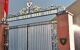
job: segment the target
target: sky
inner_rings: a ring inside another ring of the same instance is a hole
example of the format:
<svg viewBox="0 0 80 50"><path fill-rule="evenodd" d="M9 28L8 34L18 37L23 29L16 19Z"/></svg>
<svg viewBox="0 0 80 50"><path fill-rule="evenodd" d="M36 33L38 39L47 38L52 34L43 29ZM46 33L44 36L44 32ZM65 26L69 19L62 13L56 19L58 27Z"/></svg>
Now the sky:
<svg viewBox="0 0 80 50"><path fill-rule="evenodd" d="M40 6L42 8L46 8L52 6L57 6L61 5L67 7L72 4L75 0L32 0L34 6L35 5ZM25 7L26 7L26 4L28 0L9 0L9 14L15 14L20 10Z"/></svg>

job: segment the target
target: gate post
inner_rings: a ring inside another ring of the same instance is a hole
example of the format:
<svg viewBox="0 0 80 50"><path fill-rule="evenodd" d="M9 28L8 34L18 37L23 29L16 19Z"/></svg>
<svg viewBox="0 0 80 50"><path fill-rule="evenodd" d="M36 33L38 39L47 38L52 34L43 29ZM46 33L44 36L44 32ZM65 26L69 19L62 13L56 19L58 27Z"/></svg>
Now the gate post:
<svg viewBox="0 0 80 50"><path fill-rule="evenodd" d="M0 24L0 50L4 50L4 29L3 25Z"/></svg>
<svg viewBox="0 0 80 50"><path fill-rule="evenodd" d="M0 24L0 50L4 50L4 32L3 34L4 29L2 24ZM4 11L4 0L0 0L0 20L3 18L4 14L3 9Z"/></svg>
<svg viewBox="0 0 80 50"><path fill-rule="evenodd" d="M4 23L7 21L5 21L8 14L8 0L0 0L0 50L5 50L5 39L6 41L5 36L5 32L6 34L5 29L8 25L5 25L8 23Z"/></svg>
<svg viewBox="0 0 80 50"><path fill-rule="evenodd" d="M6 32L6 28L9 26L6 24L0 23L0 50L7 50L6 46L7 47L7 45L6 44L8 43L6 42L7 40L6 34L7 36ZM7 29L7 31L8 31L8 30Z"/></svg>
<svg viewBox="0 0 80 50"><path fill-rule="evenodd" d="M69 12L63 11L65 12L58 13L57 16L57 30L58 44L58 50L75 50L74 43L74 33L72 28L73 22L73 16L72 18L73 15Z"/></svg>

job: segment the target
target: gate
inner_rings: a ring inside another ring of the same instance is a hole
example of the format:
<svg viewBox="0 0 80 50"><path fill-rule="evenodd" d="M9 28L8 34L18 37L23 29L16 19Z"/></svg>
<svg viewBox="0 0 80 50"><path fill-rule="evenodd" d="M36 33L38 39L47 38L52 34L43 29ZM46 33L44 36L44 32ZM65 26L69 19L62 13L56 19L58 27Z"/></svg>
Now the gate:
<svg viewBox="0 0 80 50"><path fill-rule="evenodd" d="M38 23L28 24L23 25L15 26L10 27L9 34L9 50L57 50L57 38L56 34L57 36L56 26L57 28L56 23L52 23L52 21L48 21L50 22L42 22Z"/></svg>

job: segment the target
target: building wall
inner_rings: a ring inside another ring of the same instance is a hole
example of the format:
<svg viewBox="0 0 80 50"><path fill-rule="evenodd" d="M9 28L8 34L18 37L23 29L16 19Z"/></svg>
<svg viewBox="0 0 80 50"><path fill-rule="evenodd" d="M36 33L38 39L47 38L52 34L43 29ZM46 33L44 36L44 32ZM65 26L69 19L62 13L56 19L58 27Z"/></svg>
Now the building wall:
<svg viewBox="0 0 80 50"><path fill-rule="evenodd" d="M79 23L80 17L80 0L76 0L74 3L67 8L68 11L74 14L74 24L76 24L80 26L80 21Z"/></svg>
<svg viewBox="0 0 80 50"><path fill-rule="evenodd" d="M75 36L74 34L75 40L75 50L80 50L80 32L75 32Z"/></svg>
<svg viewBox="0 0 80 50"><path fill-rule="evenodd" d="M74 30L75 32L74 32L74 39L75 39L75 50L80 50L80 0L76 0L77 1L72 4L72 5L67 8L67 10L74 14L74 18L73 19L75 19L73 20L74 21L74 24L78 26L78 30L76 29L76 30ZM76 30L77 30L77 31ZM79 32L78 32L79 31Z"/></svg>
<svg viewBox="0 0 80 50"><path fill-rule="evenodd" d="M80 13L78 16L74 16L74 24L79 25L80 27Z"/></svg>

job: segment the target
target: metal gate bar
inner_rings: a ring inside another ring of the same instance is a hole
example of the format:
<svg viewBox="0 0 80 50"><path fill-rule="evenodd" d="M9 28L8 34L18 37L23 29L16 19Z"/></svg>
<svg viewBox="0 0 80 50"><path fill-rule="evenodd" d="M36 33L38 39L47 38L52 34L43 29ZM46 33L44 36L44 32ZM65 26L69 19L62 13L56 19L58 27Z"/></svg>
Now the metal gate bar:
<svg viewBox="0 0 80 50"><path fill-rule="evenodd" d="M10 26L9 29L13 29L26 27L28 26L32 26L43 25L52 24L56 24L58 22L56 21L43 21L45 22L40 22L27 24L20 25L14 26Z"/></svg>

